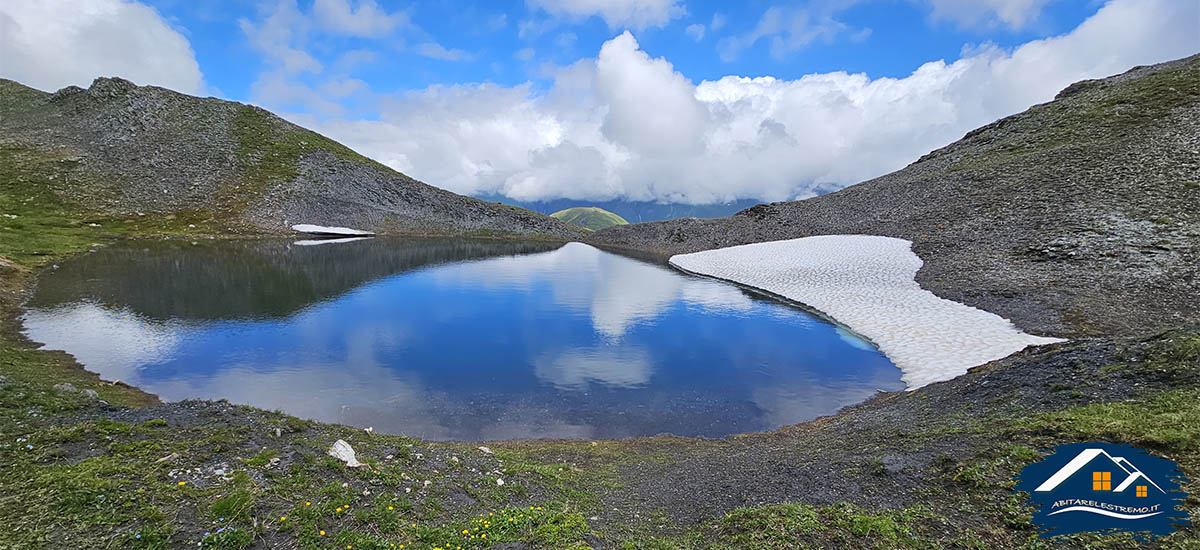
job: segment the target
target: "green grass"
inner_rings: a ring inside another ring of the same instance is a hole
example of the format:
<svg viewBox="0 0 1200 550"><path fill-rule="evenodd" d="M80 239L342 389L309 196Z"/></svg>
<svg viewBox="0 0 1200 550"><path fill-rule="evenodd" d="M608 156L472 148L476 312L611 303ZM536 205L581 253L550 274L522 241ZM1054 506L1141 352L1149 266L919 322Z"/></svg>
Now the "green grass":
<svg viewBox="0 0 1200 550"><path fill-rule="evenodd" d="M1073 434L1082 440L1106 440L1123 442L1151 448L1164 448L1186 453L1200 452L1200 391L1190 389L1164 392L1144 401L1093 404L1040 415L1022 423L1028 428L1049 429L1057 432Z"/></svg>
<svg viewBox="0 0 1200 550"><path fill-rule="evenodd" d="M626 220L619 215L597 207L574 207L555 212L550 216L594 231L609 227L629 224Z"/></svg>
<svg viewBox="0 0 1200 550"><path fill-rule="evenodd" d="M298 174L298 162L302 155L320 150L326 151L341 159L374 166L388 173L395 173L392 169L359 154L347 147L331 139L311 131L286 123L265 110L257 107L244 105L239 108L231 124L231 134L237 141L236 155L245 170L245 181L240 184L226 187L219 192L218 201L234 211L242 208L275 185L295 179Z"/></svg>
<svg viewBox="0 0 1200 550"><path fill-rule="evenodd" d="M173 214L118 217L96 212L89 205L66 201L57 192L69 171L66 166L70 161L58 155L24 147L0 145L0 257L25 268L41 267L61 258L127 237L151 238L186 235L203 236L223 233L222 225L211 213L199 211L181 211ZM87 200L99 200L97 196L88 195Z"/></svg>
<svg viewBox="0 0 1200 550"><path fill-rule="evenodd" d="M1152 127L1159 120L1175 109L1196 104L1200 97L1200 60L1192 59L1183 66L1157 72L1121 82L1091 85L1086 88L1105 86L1119 91L1108 92L1098 99L1070 99L1034 106L1029 111L1041 113L1048 122L1034 134L1025 133L1017 134L1004 142L995 144L988 154L966 157L951 167L951 171L968 171L980 169L991 169L1015 161L1026 161L1029 155L1043 155L1054 149L1100 143L1139 129Z"/></svg>

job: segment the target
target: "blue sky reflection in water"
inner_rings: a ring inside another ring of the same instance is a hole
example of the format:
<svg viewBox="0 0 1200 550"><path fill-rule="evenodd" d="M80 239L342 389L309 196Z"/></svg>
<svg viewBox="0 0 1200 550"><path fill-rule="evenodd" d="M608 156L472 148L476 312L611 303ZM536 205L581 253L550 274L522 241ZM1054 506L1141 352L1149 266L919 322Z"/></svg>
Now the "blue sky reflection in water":
<svg viewBox="0 0 1200 550"><path fill-rule="evenodd" d="M659 434L710 436L775 428L808 420L865 399L879 389L902 389L898 370L873 347L799 309L758 297L729 284L683 275L668 268L604 252L576 242L562 246L478 241L378 239L307 247L277 240L213 243L133 243L95 251L43 275L24 319L30 338L74 354L87 368L170 399L222 398L310 418L429 438L464 440L557 437L620 437Z"/></svg>

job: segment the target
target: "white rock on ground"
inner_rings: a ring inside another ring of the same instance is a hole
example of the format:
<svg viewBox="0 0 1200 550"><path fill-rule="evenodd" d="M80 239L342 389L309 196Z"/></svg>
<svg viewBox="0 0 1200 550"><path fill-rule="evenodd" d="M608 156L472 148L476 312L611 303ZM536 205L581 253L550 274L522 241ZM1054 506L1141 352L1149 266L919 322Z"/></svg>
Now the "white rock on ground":
<svg viewBox="0 0 1200 550"><path fill-rule="evenodd" d="M730 281L771 292L816 309L872 341L900 370L909 390L964 374L968 369L1011 354L1028 346L1059 342L1063 339L1034 336L1020 331L1008 320L989 312L939 297L920 287L914 278L923 262L911 249L911 241L890 237L859 235L830 235L752 244L672 256L669 263L685 271Z"/></svg>
<svg viewBox="0 0 1200 550"><path fill-rule="evenodd" d="M304 233L322 235L368 236L374 235L373 232L334 226L323 226L308 224L297 224L290 226L292 230L297 232Z"/></svg>
<svg viewBox="0 0 1200 550"><path fill-rule="evenodd" d="M347 467L354 468L366 466L357 460L355 452L351 446L343 440L338 439L327 452L327 454L345 463Z"/></svg>

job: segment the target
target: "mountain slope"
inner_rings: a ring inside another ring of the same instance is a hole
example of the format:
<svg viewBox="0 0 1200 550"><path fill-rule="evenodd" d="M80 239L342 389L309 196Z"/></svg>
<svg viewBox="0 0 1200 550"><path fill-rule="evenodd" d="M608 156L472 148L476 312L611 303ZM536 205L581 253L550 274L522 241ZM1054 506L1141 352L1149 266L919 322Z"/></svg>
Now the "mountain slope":
<svg viewBox="0 0 1200 550"><path fill-rule="evenodd" d="M1063 90L1055 100L969 132L963 139L926 155L902 170L809 200L758 205L729 217L708 220L688 219L613 227L588 237L595 244L668 255L756 242L826 234L874 234L910 239L925 264L917 276L921 285L943 297L986 309L1011 319L1024 330L1055 335L1141 334L1167 327L1200 324L1200 187L1200 55L1103 79L1079 82Z"/></svg>
<svg viewBox="0 0 1200 550"><path fill-rule="evenodd" d="M619 215L597 207L572 207L549 214L554 218L591 230L598 230L617 225L627 225L627 221Z"/></svg>
<svg viewBox="0 0 1200 550"><path fill-rule="evenodd" d="M210 218L230 227L261 231L282 231L294 223L345 225L385 232L421 234L516 234L571 238L580 234L576 228L540 214L470 198L429 186L355 153L337 142L288 122L260 108L212 98L198 98L151 86L138 86L117 78L98 78L87 90L72 86L50 94L0 79L0 159L5 167L0 176L8 187L40 185L68 204L115 216L188 213L193 217Z"/></svg>

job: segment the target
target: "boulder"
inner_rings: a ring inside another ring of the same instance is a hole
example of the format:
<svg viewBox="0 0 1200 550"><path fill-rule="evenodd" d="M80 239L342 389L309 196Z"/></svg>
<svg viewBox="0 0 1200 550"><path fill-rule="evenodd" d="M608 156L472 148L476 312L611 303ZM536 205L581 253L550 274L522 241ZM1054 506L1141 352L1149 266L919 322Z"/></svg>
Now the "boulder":
<svg viewBox="0 0 1200 550"><path fill-rule="evenodd" d="M345 463L347 467L354 468L362 467L366 465L358 461L354 450L345 440L338 439L327 452L327 454Z"/></svg>

